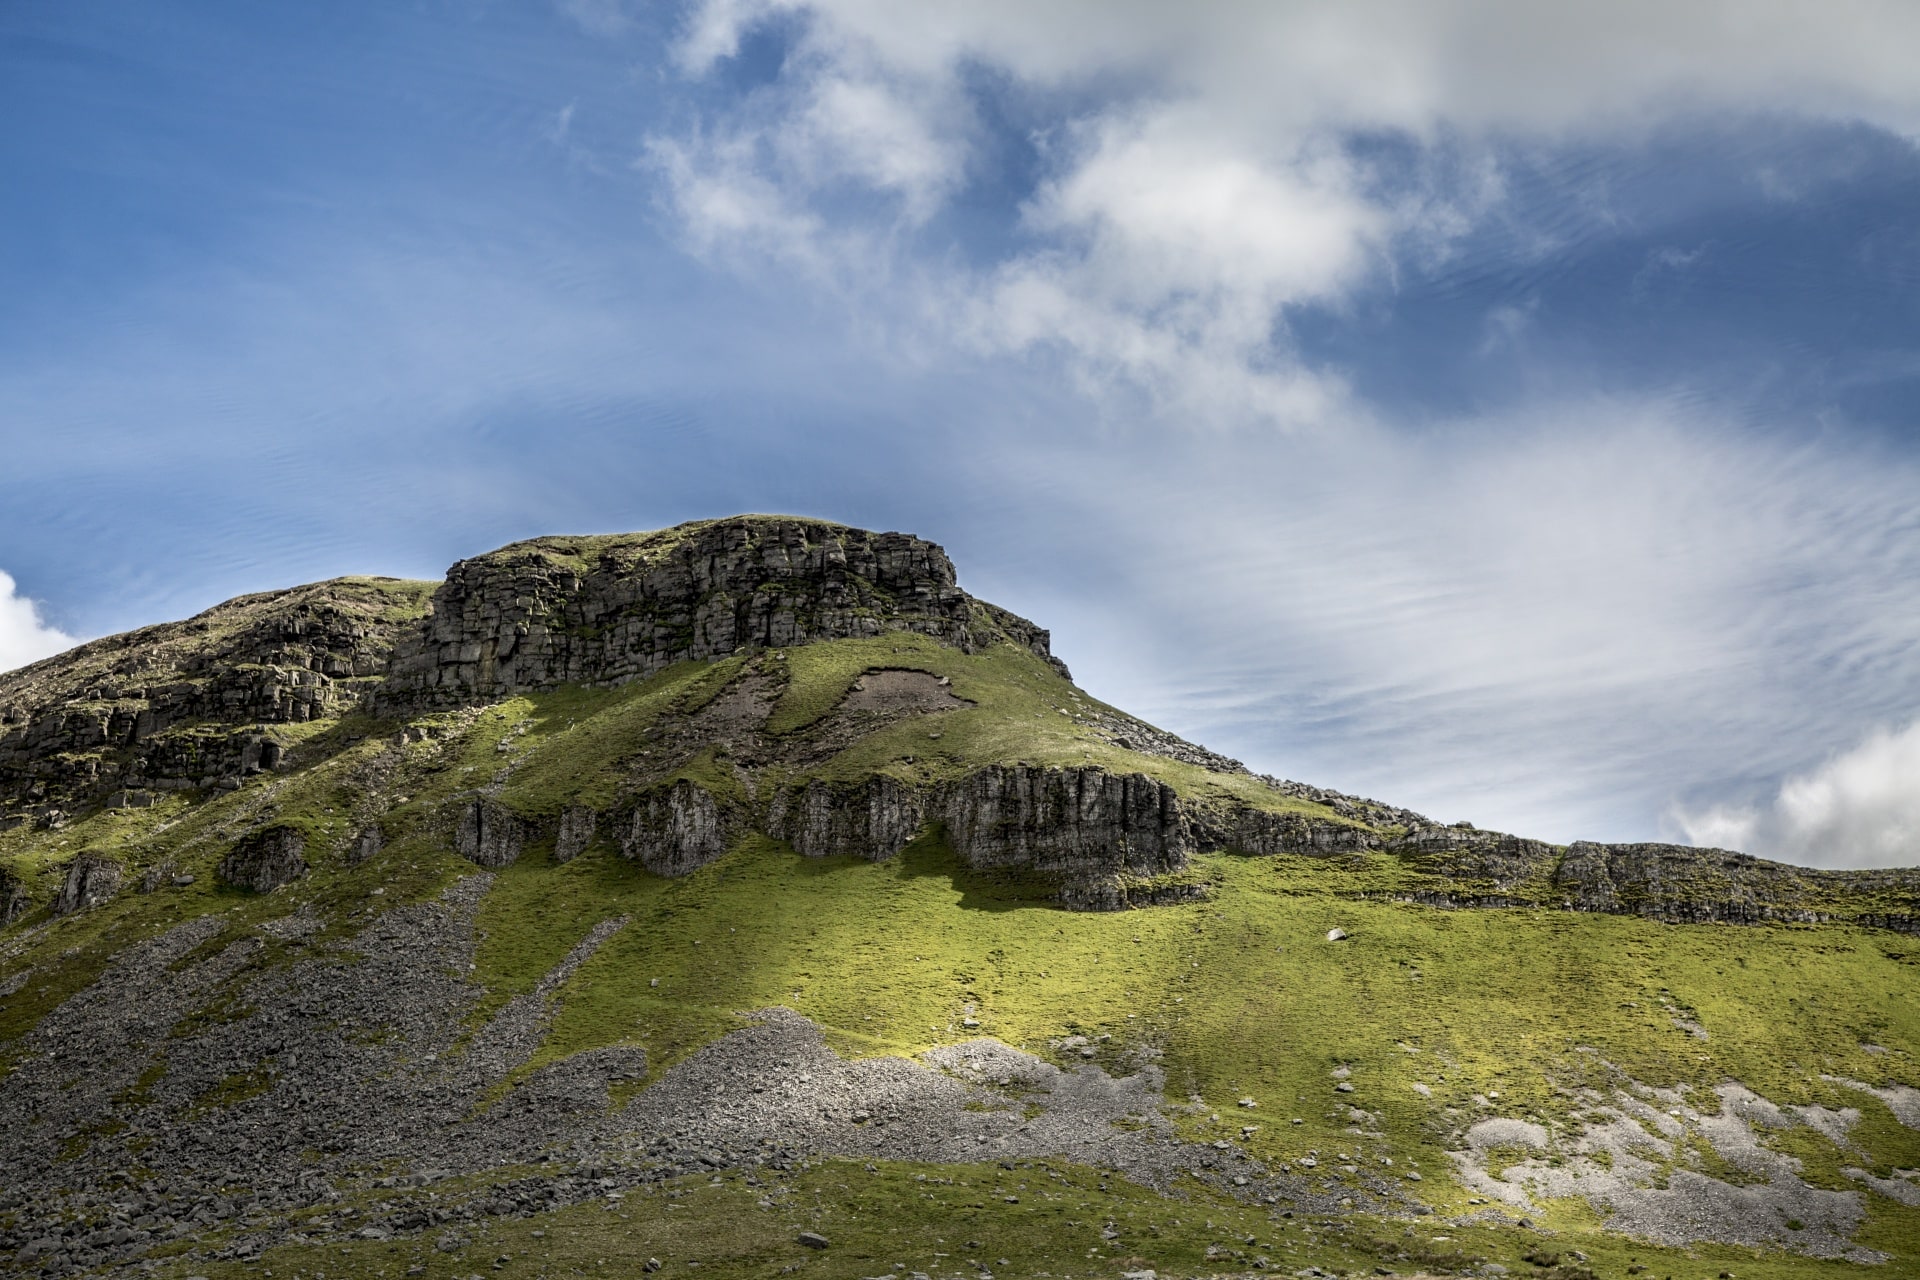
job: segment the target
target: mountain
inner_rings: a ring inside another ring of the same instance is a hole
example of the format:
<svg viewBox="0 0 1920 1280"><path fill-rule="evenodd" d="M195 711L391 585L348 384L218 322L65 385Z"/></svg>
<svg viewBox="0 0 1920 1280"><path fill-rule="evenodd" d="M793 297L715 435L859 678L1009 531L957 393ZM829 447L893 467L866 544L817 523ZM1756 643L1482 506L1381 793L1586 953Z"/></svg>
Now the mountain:
<svg viewBox="0 0 1920 1280"><path fill-rule="evenodd" d="M1818 1276L1920 1265L1920 871L1820 872L1675 845L1548 845L1252 772L1081 692L1041 627L967 594L938 545L824 522L751 515L635 535L537 538L456 564L440 584L357 577L242 598L0 676L0 1270L42 1275L1049 1275L1341 1273Z"/></svg>

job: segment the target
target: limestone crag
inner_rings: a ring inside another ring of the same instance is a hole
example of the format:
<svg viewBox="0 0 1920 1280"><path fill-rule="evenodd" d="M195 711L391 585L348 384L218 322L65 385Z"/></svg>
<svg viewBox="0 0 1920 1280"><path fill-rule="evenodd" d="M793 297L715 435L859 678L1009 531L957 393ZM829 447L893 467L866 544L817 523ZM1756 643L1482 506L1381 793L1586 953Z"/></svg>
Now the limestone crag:
<svg viewBox="0 0 1920 1280"><path fill-rule="evenodd" d="M1014 868L1078 877L1096 868L1107 872L1149 876L1181 868L1194 850L1192 830L1174 788L1143 774L1116 775L1097 768L1036 768L1024 766L994 766L977 772L956 787L943 805L948 837L956 851L970 866Z"/></svg>
<svg viewBox="0 0 1920 1280"><path fill-rule="evenodd" d="M685 875L722 857L745 829L732 805L718 801L710 791L684 778L670 786L649 793L634 803L620 846L624 856L638 861L656 874L670 876Z"/></svg>
<svg viewBox="0 0 1920 1280"><path fill-rule="evenodd" d="M905 533L875 533L817 521L741 516L632 537L540 538L455 564L434 597L431 618L398 647L382 702L396 708L459 704L570 684L609 685L648 676L678 661L718 658L746 648L774 648L902 630L924 633L968 651L1007 639L1051 660L1046 630L974 599L958 587L953 565L939 546Z"/></svg>
<svg viewBox="0 0 1920 1280"><path fill-rule="evenodd" d="M65 916L103 903L117 893L125 873L119 863L109 858L84 851L70 865L52 905L52 913L56 916Z"/></svg>
<svg viewBox="0 0 1920 1280"><path fill-rule="evenodd" d="M1538 900L1561 857L1554 845L1497 832L1483 831L1464 824L1455 826L1426 826L1414 828L1388 846L1392 852L1413 868L1447 881L1459 904L1510 905Z"/></svg>
<svg viewBox="0 0 1920 1280"><path fill-rule="evenodd" d="M490 799L477 797L466 801L459 807L454 833L454 847L456 852L479 866L496 870L510 865L519 859L525 840L525 824L516 814Z"/></svg>
<svg viewBox="0 0 1920 1280"><path fill-rule="evenodd" d="M220 864L217 874L223 883L257 893L270 892L305 875L309 868L305 856L307 840L305 834L297 828L284 825L273 825L252 834L239 841Z"/></svg>
<svg viewBox="0 0 1920 1280"><path fill-rule="evenodd" d="M569 805L560 815L555 841L554 860L558 863L566 863L585 851L593 839L598 829L598 816L589 805Z"/></svg>
<svg viewBox="0 0 1920 1280"><path fill-rule="evenodd" d="M357 707L385 674L394 639L424 608L427 585L391 579L341 579L283 591L240 597L189 619L98 640L0 676L0 830L28 822L57 826L69 811L106 796L122 807L138 807L160 793L221 785L236 787L246 774L272 770L282 761L270 727L332 717Z"/></svg>
<svg viewBox="0 0 1920 1280"><path fill-rule="evenodd" d="M766 823L767 833L792 845L799 852L809 857L850 856L879 861L893 857L925 826L930 797L888 775L875 775L859 785L838 787L819 780L780 793L771 804Z"/></svg>
<svg viewBox="0 0 1920 1280"><path fill-rule="evenodd" d="M1673 923L1818 923L1839 918L1835 910L1847 901L1889 894L1900 906L1888 918L1905 916L1905 927L1897 920L1886 926L1913 933L1912 913L1920 886L1920 874L1910 870L1883 872L1827 872L1788 866L1729 851L1649 843L1608 845L1579 842L1569 846L1555 876L1555 885L1577 909L1641 915Z"/></svg>
<svg viewBox="0 0 1920 1280"><path fill-rule="evenodd" d="M1425 883L1394 896L1428 905L1447 907L1550 907L1580 911L1641 916L1670 923L1819 923L1842 921L1907 933L1920 933L1920 870L1827 871L1796 867L1730 851L1653 843L1621 844L1577 842L1563 849L1543 842L1462 826L1423 827L1377 845L1423 876Z"/></svg>
<svg viewBox="0 0 1920 1280"><path fill-rule="evenodd" d="M1381 836L1366 827L1331 822L1297 811L1272 811L1241 807L1231 813L1221 830L1209 833L1208 846L1224 847L1255 855L1300 854L1318 855L1359 852L1377 846Z"/></svg>

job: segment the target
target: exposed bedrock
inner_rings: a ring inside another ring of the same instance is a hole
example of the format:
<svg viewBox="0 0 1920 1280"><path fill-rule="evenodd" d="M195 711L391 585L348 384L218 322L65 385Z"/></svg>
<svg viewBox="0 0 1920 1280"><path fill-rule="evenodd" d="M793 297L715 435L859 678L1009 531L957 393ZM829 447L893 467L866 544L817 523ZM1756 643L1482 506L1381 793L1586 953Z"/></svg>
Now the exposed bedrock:
<svg viewBox="0 0 1920 1280"><path fill-rule="evenodd" d="M733 804L718 801L711 792L689 780L683 780L648 794L635 801L621 839L621 852L657 874L667 876L685 875L720 858L746 829Z"/></svg>
<svg viewBox="0 0 1920 1280"><path fill-rule="evenodd" d="M456 853L482 867L498 870L514 863L522 852L526 834L526 823L511 811L489 799L477 796L462 803L457 814L454 839Z"/></svg>
<svg viewBox="0 0 1920 1280"><path fill-rule="evenodd" d="M1234 810L1223 822L1209 825L1210 845L1219 845L1254 855L1354 853L1373 847L1381 837L1366 828L1329 821L1298 812L1273 812L1242 807Z"/></svg>
<svg viewBox="0 0 1920 1280"><path fill-rule="evenodd" d="M0 928L30 911L32 905L27 888L14 873L4 867L0 867Z"/></svg>
<svg viewBox="0 0 1920 1280"><path fill-rule="evenodd" d="M123 868L116 861L91 853L82 853L70 865L52 905L52 915L63 916L102 904L114 896L123 880Z"/></svg>
<svg viewBox="0 0 1920 1280"><path fill-rule="evenodd" d="M1051 660L1047 631L970 596L958 586L953 565L939 546L908 534L870 532L822 522L773 517L736 517L641 535L606 538L541 538L455 564L433 599L431 616L397 648L381 703L398 708L454 704L573 684L607 685L646 676L680 660L718 658L745 648L780 647L908 630L934 636L967 652L1007 639Z"/></svg>
<svg viewBox="0 0 1920 1280"><path fill-rule="evenodd" d="M1337 857L1377 850L1424 875L1396 897L1445 908L1545 907L1646 917L1676 923L1811 923L1841 921L1911 933L1920 932L1920 874L1914 871L1828 872L1786 866L1724 851L1654 844L1608 845L1579 842L1567 848L1463 825L1385 833L1313 814L1185 805L1171 786L1142 774L1115 774L1097 767L990 766L954 783L919 787L881 773L849 784L813 781L775 791L756 815L737 801L719 801L691 780L648 794L618 821L623 851L661 874L681 875L718 858L752 825L807 855L889 859L931 823L941 824L954 851L970 866L1030 871L1059 880L1061 904L1079 910L1106 910L1190 900L1205 893L1194 884L1151 881L1185 867L1194 852L1227 849L1258 856ZM562 818L590 833L591 813Z"/></svg>
<svg viewBox="0 0 1920 1280"><path fill-rule="evenodd" d="M892 858L926 823L929 807L927 794L886 775L876 775L861 783L839 787L819 780L779 793L770 804L766 825L767 833L792 845L798 852L810 857L841 855L880 860Z"/></svg>
<svg viewBox="0 0 1920 1280"><path fill-rule="evenodd" d="M1044 768L996 766L978 771L954 788L941 807L951 845L970 866L1027 869L1073 877L1091 872L1148 876L1180 868L1194 848L1191 825L1173 788L1142 774L1116 775L1097 768Z"/></svg>
<svg viewBox="0 0 1920 1280"><path fill-rule="evenodd" d="M1911 869L1845 872L1822 871L1780 864L1729 851L1659 844L1601 844L1578 842L1568 847L1553 880L1567 903L1578 909L1640 915L1677 923L1816 923L1836 919L1851 919L1904 932L1916 932L1916 906L1920 901L1920 872Z"/></svg>
<svg viewBox="0 0 1920 1280"><path fill-rule="evenodd" d="M236 844L219 865L217 875L221 882L258 893L270 892L305 875L308 870L305 854L307 841L304 832L291 826L275 825L249 835Z"/></svg>
<svg viewBox="0 0 1920 1280"><path fill-rule="evenodd" d="M598 816L591 807L583 805L570 805L560 815L555 841L554 860L559 863L568 862L586 850L597 832Z"/></svg>
<svg viewBox="0 0 1920 1280"><path fill-rule="evenodd" d="M136 807L165 792L209 786L278 767L282 748L266 733L267 727L338 716L357 707L385 673L394 640L417 614L424 586L383 579L342 579L231 600L192 618L97 640L0 676L0 812L0 824L34 820L55 823L68 807L112 795L111 803Z"/></svg>

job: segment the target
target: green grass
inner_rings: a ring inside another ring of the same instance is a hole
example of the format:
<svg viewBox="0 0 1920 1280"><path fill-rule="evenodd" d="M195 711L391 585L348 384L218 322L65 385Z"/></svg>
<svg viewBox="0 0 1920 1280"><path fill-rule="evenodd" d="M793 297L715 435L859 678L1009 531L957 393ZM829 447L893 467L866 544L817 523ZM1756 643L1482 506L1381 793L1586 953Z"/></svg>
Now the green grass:
<svg viewBox="0 0 1920 1280"><path fill-rule="evenodd" d="M155 1271L170 1280L201 1274L215 1280L272 1273L276 1280L313 1280L318 1276L458 1278L480 1271L512 1280L581 1276L629 1277L657 1258L662 1276L847 1278L919 1271L938 1276L975 1273L976 1264L1008 1277L1104 1278L1151 1266L1164 1275L1242 1275L1261 1257L1280 1275L1313 1265L1336 1274L1419 1273L1430 1268L1462 1273L1494 1261L1513 1274L1626 1277L1630 1266L1657 1280L1706 1280L1729 1272L1743 1280L1832 1280L1894 1273L1733 1247L1659 1248L1627 1240L1358 1216L1349 1219L1285 1218L1211 1195L1195 1184L1168 1198L1091 1168L1053 1161L945 1165L827 1159L784 1173L771 1170L684 1178L525 1218L487 1218L387 1240L281 1246L250 1263L178 1258ZM427 1202L445 1208L485 1194L484 1183L442 1184ZM798 1244L800 1231L816 1232L830 1242L823 1251ZM373 1208L373 1195L361 1195L355 1207ZM375 1192L392 1203L409 1197Z"/></svg>
<svg viewBox="0 0 1920 1280"><path fill-rule="evenodd" d="M1073 1033L1095 1036L1103 1066L1124 1071L1138 1049L1154 1049L1176 1100L1198 1093L1210 1109L1183 1125L1192 1137L1236 1136L1242 1122L1262 1125L1247 1146L1268 1161L1333 1150L1426 1173L1419 1193L1444 1212L1469 1209L1443 1154L1477 1114L1474 1094L1500 1093L1499 1112L1567 1126L1567 1087L1640 1082L1691 1088L1693 1105L1713 1110L1712 1086L1736 1078L1778 1103L1857 1107L1864 1115L1845 1152L1803 1127L1772 1140L1806 1162L1810 1181L1851 1189L1841 1165L1920 1166L1920 1135L1899 1126L1875 1099L1820 1080L1823 1072L1867 1079L1911 1078L1920 1014L1898 937L1848 929L1685 927L1550 911L1447 911L1349 899L1348 873L1317 859L1203 859L1218 891L1210 903L1112 915L1067 915L1038 902L1033 887L979 876L928 837L888 864L801 858L771 841L753 840L687 879L665 881L602 853L560 868L520 867L499 879L484 911L480 975L490 986L525 991L600 919L625 913L634 919L571 978L552 1035L533 1065L601 1044L642 1044L658 1071L738 1024L738 1014L778 1003L816 1020L842 1054L907 1053L981 1033L1051 1056L1050 1040ZM1914 1214L1873 1196L1864 1242L1910 1258L1920 1251ZM1713 1037L1705 1044L1673 1027L1662 1001L1694 1010ZM1590 1235L1593 1212L1580 1202L1553 1210L1554 1224ZM1351 1132L1349 1105L1380 1116L1378 1139ZM1336 1095L1331 1071L1345 1065L1356 1092ZM976 1034L958 1025L968 1004L984 1024ZM1353 937L1330 945L1323 934L1337 923ZM1892 1053L1866 1054L1863 1031ZM1261 1104L1251 1115L1233 1104L1249 1094Z"/></svg>
<svg viewBox="0 0 1920 1280"><path fill-rule="evenodd" d="M1857 1108L1863 1117L1843 1149L1803 1127L1766 1136L1818 1185L1857 1189L1841 1169L1920 1167L1920 1139L1871 1097L1820 1078L1920 1083L1920 950L1909 938L1846 927L1682 927L1552 910L1441 911L1392 901L1443 881L1385 854L1315 859L1206 855L1186 875L1213 886L1209 902L1109 915L1074 915L1050 907L1051 884L965 869L934 830L887 863L807 858L758 835L688 878L664 880L619 857L608 838L563 867L538 844L496 878L477 918L482 1014L533 988L599 921L631 918L563 987L549 1038L526 1069L599 1045L643 1045L656 1074L773 1004L806 1014L847 1055L905 1054L982 1033L1049 1057L1061 1036L1094 1036L1097 1063L1118 1073L1151 1058L1176 1102L1198 1094L1207 1109L1179 1121L1191 1138L1237 1137L1241 1123L1260 1125L1246 1145L1270 1163L1319 1150L1424 1173L1418 1192L1444 1214L1469 1208L1446 1159L1484 1094L1500 1093L1498 1110L1567 1131L1573 1087L1687 1086L1693 1106L1711 1107L1713 1086L1736 1079L1777 1103ZM27 1028L96 978L123 948L202 914L221 916L203 957L298 909L319 913L325 938L350 939L374 913L435 894L472 869L449 851L453 802L493 783L508 806L541 820L576 802L609 808L649 769L650 731L705 706L749 667L780 690L771 721L783 741L806 745L863 671L902 666L946 676L968 707L908 720L858 740L804 775L851 781L879 772L932 783L993 763L1087 764L1164 778L1197 807L1229 800L1333 816L1261 785L1113 747L1088 722L1106 710L1029 652L1004 644L970 655L903 633L677 666L622 689L558 691L415 721L432 738L398 745L399 724L361 717L283 728L297 767L225 795L175 795L148 809L90 813L63 831L0 833L0 859L44 900L73 855L86 850L122 861L131 884L150 866L197 878L55 922L38 910L0 935L0 982L31 968L28 983L0 1003L0 1079ZM734 1177L624 1232L745 1275L798 1262L824 1276L849 1252L795 1253L786 1219L733 1206ZM931 1213L919 1170L825 1166L792 1185L833 1205L833 1233L884 1257L889 1213L900 1237L930 1256L960 1218ZM219 887L212 869L237 838L274 822L308 834L309 876L264 897ZM1102 1275L1081 1237L1059 1228L1023 1237L1030 1215L996 1211L996 1250L1022 1267ZM1816 1264L1707 1250L1660 1254L1653 1275L1839 1275ZM1871 1194L1861 1242L1908 1259L1920 1256L1920 1215ZM1549 1207L1545 1220L1621 1271L1633 1246L1596 1232L1594 1211L1581 1202ZM618 1214L570 1209L550 1231L586 1241L567 1267L624 1256L599 1228ZM707 750L673 772L720 791L738 788L731 762ZM374 810L387 845L367 866L347 867L345 849ZM1116 1182L1112 1212L1189 1214L1188 1202L1140 1199ZM1286 1269L1360 1255L1300 1235ZM1168 1266L1210 1243L1160 1217ZM366 1266L389 1265L413 1245L355 1242ZM194 1016L228 1018L245 1004L232 983ZM1516 1253L1490 1235L1472 1247L1519 1269ZM973 1183L999 1175L972 1165L936 1176ZM1376 1137L1355 1132L1350 1106L1377 1116ZM286 950L269 940L250 965L284 964ZM1674 1027L1678 1015L1705 1026L1706 1042ZM1334 1093L1334 1068L1347 1067L1354 1093ZM419 1258L437 1276L460 1254ZM762 788L801 778L774 771ZM487 1230L530 1232L541 1220Z"/></svg>

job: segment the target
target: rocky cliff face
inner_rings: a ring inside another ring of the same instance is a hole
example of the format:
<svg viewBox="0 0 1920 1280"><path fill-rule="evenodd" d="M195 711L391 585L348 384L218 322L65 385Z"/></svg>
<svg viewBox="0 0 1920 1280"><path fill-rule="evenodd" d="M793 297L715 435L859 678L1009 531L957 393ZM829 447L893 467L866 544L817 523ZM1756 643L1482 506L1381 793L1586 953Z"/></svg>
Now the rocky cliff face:
<svg viewBox="0 0 1920 1280"><path fill-rule="evenodd" d="M96 801L136 808L163 792L238 785L244 776L276 767L282 750L270 728L341 715L358 707L384 676L395 639L423 613L430 585L390 579L341 579L286 591L241 597L187 620L94 641L25 668L0 675L0 829L32 822L56 826L71 810Z"/></svg>
<svg viewBox="0 0 1920 1280"><path fill-rule="evenodd" d="M739 816L730 804L717 800L711 792L684 779L668 787L646 794L633 806L621 842L622 853L660 875L682 876L723 856L743 831Z"/></svg>
<svg viewBox="0 0 1920 1280"><path fill-rule="evenodd" d="M304 833L290 826L273 825L251 834L236 844L218 868L219 880L229 885L258 893L270 892L305 875L309 868L304 856L307 842Z"/></svg>
<svg viewBox="0 0 1920 1280"><path fill-rule="evenodd" d="M971 776L947 797L944 807L948 837L958 853L972 866L1016 868L1080 879L1121 874L1151 876L1183 867L1194 848L1190 825L1177 794L1170 786L1141 774L1115 775L1096 768L1044 769L1017 766L988 768Z"/></svg>
<svg viewBox="0 0 1920 1280"><path fill-rule="evenodd" d="M925 633L967 651L1005 638L1052 660L1046 630L972 598L958 587L953 566L941 547L904 533L877 533L812 521L745 516L630 537L537 539L456 564L434 597L431 619L398 647L382 702L391 707L449 705L574 684L605 685L645 677L679 661L717 658L747 647L775 648L903 630Z"/></svg>
<svg viewBox="0 0 1920 1280"><path fill-rule="evenodd" d="M883 861L896 855L927 823L929 795L887 775L876 775L861 784L837 787L818 780L779 793L771 803L766 822L767 833L792 845L798 852L810 857L851 856Z"/></svg>

